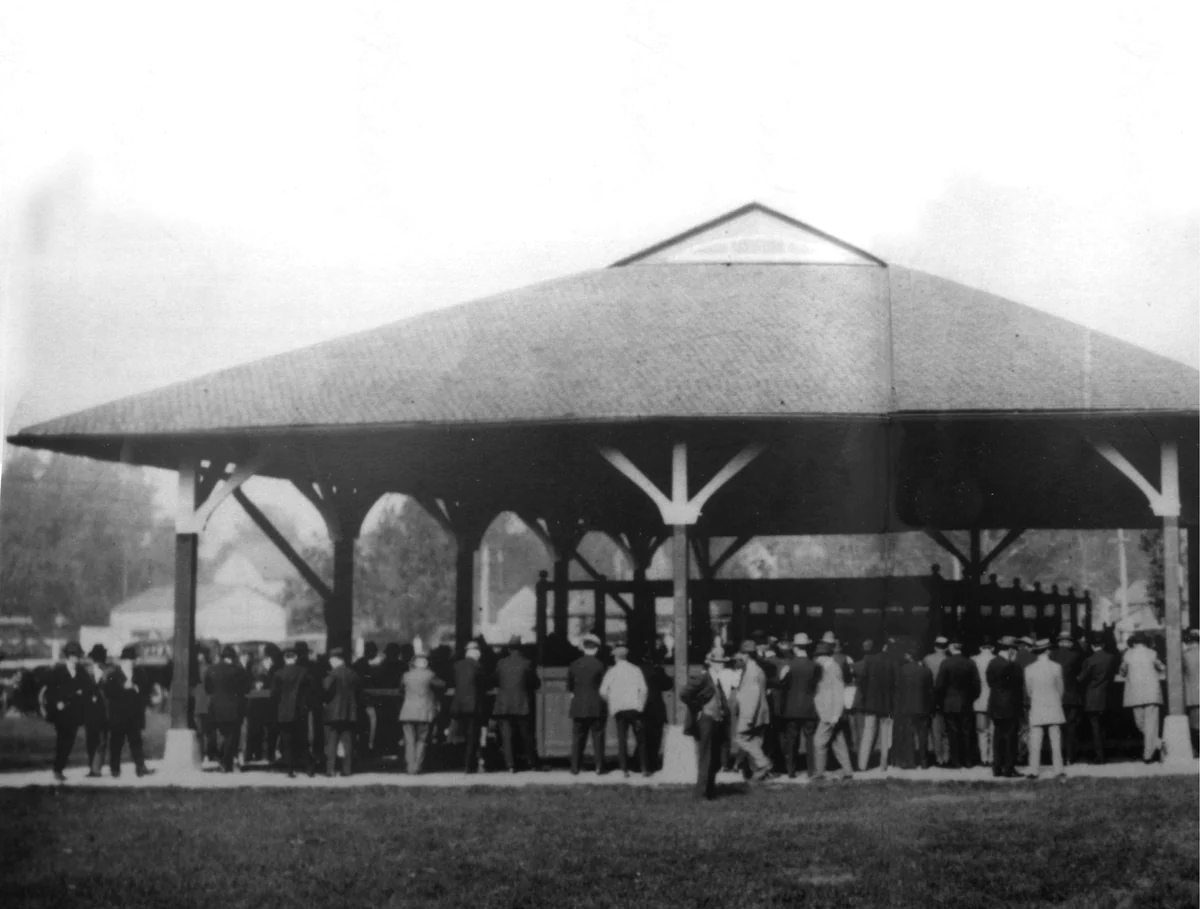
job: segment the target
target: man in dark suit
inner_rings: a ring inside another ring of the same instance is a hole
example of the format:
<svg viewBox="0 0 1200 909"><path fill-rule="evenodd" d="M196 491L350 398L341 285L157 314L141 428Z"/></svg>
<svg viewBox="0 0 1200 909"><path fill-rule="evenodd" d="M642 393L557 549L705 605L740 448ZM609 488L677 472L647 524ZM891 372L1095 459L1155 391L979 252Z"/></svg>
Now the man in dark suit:
<svg viewBox="0 0 1200 909"><path fill-rule="evenodd" d="M330 665L330 671L322 683L324 695L323 725L325 729L325 775L332 778L335 772L338 744L342 743L344 752L342 771L343 777L350 777L353 769L354 733L360 710L361 682L358 676L345 662L345 649L334 646L327 655Z"/></svg>
<svg viewBox="0 0 1200 909"><path fill-rule="evenodd" d="M1083 692L1079 680L1079 676L1084 659L1082 653L1076 649L1073 638L1069 633L1064 632L1059 635L1056 649L1050 653L1050 659L1062 667L1064 687L1062 698L1062 705L1065 719L1063 733L1063 755L1065 764L1070 765L1075 762L1078 744L1079 726L1083 711Z"/></svg>
<svg viewBox="0 0 1200 909"><path fill-rule="evenodd" d="M467 644L463 658L454 663L454 690L450 709L451 717L457 724L464 738L464 772L470 774L478 772L478 762L480 721L484 714L484 694L489 686L480 662L481 654L480 646L473 641Z"/></svg>
<svg viewBox="0 0 1200 909"><path fill-rule="evenodd" d="M861 663L861 677L858 681L858 697L862 699L856 701L865 717L862 735L860 739L858 752L859 772L868 770L871 756L877 741L880 754L880 770L887 771L893 735L894 702L900 655L895 641L889 641L881 653L866 653Z"/></svg>
<svg viewBox="0 0 1200 909"><path fill-rule="evenodd" d="M793 658L778 684L780 712L783 723L781 738L784 765L789 778L795 778L798 747L801 735L805 743L807 772L810 778L815 774L814 745L814 736L819 719L814 699L818 678L818 667L807 655L811 641L806 633L801 632L794 636L792 650Z"/></svg>
<svg viewBox="0 0 1200 909"><path fill-rule="evenodd" d="M510 641L508 654L497 663L496 670L497 695L493 711L500 728L505 763L510 773L516 773L513 741L514 735L519 734L529 767L538 770L539 764L534 745L532 720L534 705L534 692L540 685L532 663L521 651L521 638L515 635Z"/></svg>
<svg viewBox="0 0 1200 909"><path fill-rule="evenodd" d="M107 649L101 644L95 644L88 653L90 664L90 673L99 695L89 710L85 722L85 740L87 745L89 770L87 776L93 778L101 778L101 770L108 755L109 747L109 731L108 706L104 696L104 682L111 667L108 664Z"/></svg>
<svg viewBox="0 0 1200 909"><path fill-rule="evenodd" d="M308 746L308 714L312 696L312 679L308 669L298 663L298 655L295 648L287 648L283 653L284 667L273 676L271 692L276 721L280 730L280 745L288 770L288 777L292 779L303 761L309 778L314 775L314 766Z"/></svg>
<svg viewBox="0 0 1200 909"><path fill-rule="evenodd" d="M100 695L91 675L79 662L84 652L78 642L73 641L66 644L64 650L64 662L56 665L52 671L46 685L46 700L47 716L54 723L56 731L56 747L53 768L54 778L60 782L65 781L64 771L80 727L85 724L99 702Z"/></svg>
<svg viewBox="0 0 1200 909"><path fill-rule="evenodd" d="M120 760L124 744L127 739L138 778L149 773L145 763L142 735L145 725L145 711L149 701L151 684L147 671L136 663L137 649L135 645L128 645L122 651L120 659L107 675L104 684L104 694L108 703L110 731L110 771L113 778L120 777Z"/></svg>
<svg viewBox="0 0 1200 909"><path fill-rule="evenodd" d="M209 716L217 731L220 753L220 770L225 773L232 772L239 743L242 721L245 715L245 700L252 686L252 681L248 671L241 666L236 649L227 644L221 651L221 661L210 669L205 680L205 690L210 695Z"/></svg>
<svg viewBox="0 0 1200 909"><path fill-rule="evenodd" d="M1017 664L1017 639L1007 635L999 641L999 650L987 668L986 677L989 688L989 714L993 720L994 732L993 759L993 777L1017 778L1016 766L1019 729L1024 711L1025 690L1023 669Z"/></svg>
<svg viewBox="0 0 1200 909"><path fill-rule="evenodd" d="M900 768L911 769L916 765L926 770L930 765L930 744L931 722L935 702L933 674L926 660L918 661L912 651L905 651L897 673L893 707L894 720L891 759Z"/></svg>
<svg viewBox="0 0 1200 909"><path fill-rule="evenodd" d="M1091 654L1082 662L1076 680L1080 687L1084 713L1086 714L1091 732L1095 764L1105 764L1104 739L1104 716L1108 708L1109 689L1119 664L1118 657L1106 650L1103 635L1093 634L1090 640Z"/></svg>
<svg viewBox="0 0 1200 909"><path fill-rule="evenodd" d="M949 768L956 769L971 765L971 740L974 733L974 703L981 691L981 682L976 664L963 654L961 642L952 639L948 644L948 655L941 661L935 681L934 701L935 709L940 709L944 718L945 730L949 748Z"/></svg>
<svg viewBox="0 0 1200 909"><path fill-rule="evenodd" d="M695 739L697 758L697 781L694 793L695 798L712 799L715 795L715 779L720 766L721 741L728 723L730 708L717 675L727 659L719 645L711 651L706 660L707 670L691 678L680 694L680 700L688 709L684 732Z"/></svg>
<svg viewBox="0 0 1200 909"><path fill-rule="evenodd" d="M587 738L590 731L595 761L596 774L604 774L604 740L606 717L605 703L600 694L600 688L605 672L605 666L598 658L600 640L589 633L582 641L583 655L569 665L567 677L567 688L573 695L569 711L573 727L571 759L571 773L576 776L580 771Z"/></svg>

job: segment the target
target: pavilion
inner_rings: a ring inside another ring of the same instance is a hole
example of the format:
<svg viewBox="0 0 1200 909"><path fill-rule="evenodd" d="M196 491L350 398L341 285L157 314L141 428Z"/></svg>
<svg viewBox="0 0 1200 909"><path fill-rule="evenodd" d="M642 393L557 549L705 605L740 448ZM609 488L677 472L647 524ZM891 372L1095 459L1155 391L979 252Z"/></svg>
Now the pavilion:
<svg viewBox="0 0 1200 909"><path fill-rule="evenodd" d="M179 509L176 523L175 650L177 665L189 664L194 642L197 540L214 508L232 495L323 596L329 644L347 644L351 638L354 540L369 509L384 492L412 495L458 542L457 641L473 632L473 556L489 523L503 510L520 515L553 549L556 579L563 579L585 531L602 531L624 546L641 578L660 543L673 538L676 684L687 676L689 540L734 539L734 547L756 535L925 531L945 545L976 583L999 551L1027 528L1163 528L1166 578L1178 576L1180 523L1189 533L1190 608L1195 611L1200 372L1121 341L997 296L896 266L759 204L750 204L602 269L536 285L258 361L25 428L9 438L15 444L179 471ZM332 583L310 570L240 488L254 474L290 480L323 516L335 551ZM1189 750L1182 698L1179 589L1168 582L1165 603L1169 664L1167 738L1173 758ZM187 687L175 686L169 755L188 760ZM1006 529L1004 541L989 554L980 547L981 529ZM962 552L944 534L968 530L970 545Z"/></svg>

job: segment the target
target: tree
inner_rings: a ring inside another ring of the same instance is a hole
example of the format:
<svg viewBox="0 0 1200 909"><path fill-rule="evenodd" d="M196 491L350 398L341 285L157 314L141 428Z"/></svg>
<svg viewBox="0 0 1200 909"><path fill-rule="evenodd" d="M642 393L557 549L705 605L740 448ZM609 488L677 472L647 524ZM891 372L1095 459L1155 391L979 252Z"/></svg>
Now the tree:
<svg viewBox="0 0 1200 909"><path fill-rule="evenodd" d="M27 449L10 449L4 465L0 511L0 613L30 615L44 631L53 627L58 614L73 624L104 624L113 605L145 589L171 580L173 560L173 531L168 517L159 513L154 502L155 490L147 470L57 454L47 456Z"/></svg>

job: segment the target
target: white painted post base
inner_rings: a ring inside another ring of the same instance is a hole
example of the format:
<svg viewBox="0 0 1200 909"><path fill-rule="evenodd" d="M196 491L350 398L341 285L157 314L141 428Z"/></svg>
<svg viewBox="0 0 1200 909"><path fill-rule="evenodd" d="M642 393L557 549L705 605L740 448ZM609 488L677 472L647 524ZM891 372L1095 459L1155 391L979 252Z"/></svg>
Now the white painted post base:
<svg viewBox="0 0 1200 909"><path fill-rule="evenodd" d="M1195 763L1192 749L1188 718L1184 715L1168 715L1164 720L1162 741L1164 763L1170 765L1181 766Z"/></svg>
<svg viewBox="0 0 1200 909"><path fill-rule="evenodd" d="M165 747L161 768L166 773L198 771L201 767L201 758L198 738L192 729L169 729L166 734Z"/></svg>
<svg viewBox="0 0 1200 909"><path fill-rule="evenodd" d="M694 738L684 734L682 726L669 725L664 728L663 767L657 778L665 782L696 783L697 763Z"/></svg>

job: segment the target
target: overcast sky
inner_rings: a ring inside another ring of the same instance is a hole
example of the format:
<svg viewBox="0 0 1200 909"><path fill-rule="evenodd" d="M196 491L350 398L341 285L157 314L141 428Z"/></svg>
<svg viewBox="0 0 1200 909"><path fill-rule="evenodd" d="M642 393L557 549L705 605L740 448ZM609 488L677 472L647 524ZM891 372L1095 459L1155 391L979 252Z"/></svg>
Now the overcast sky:
<svg viewBox="0 0 1200 909"><path fill-rule="evenodd" d="M22 424L270 353L499 290L602 265L750 200L761 201L889 260L944 275L1074 319L1190 364L1200 364L1200 127L1197 115L1197 3L703 4L693 3L520 4L203 4L190 15L183 5L8 3L0 7L0 204L5 222L5 422ZM54 194L52 247L39 259L29 252L39 193Z"/></svg>

